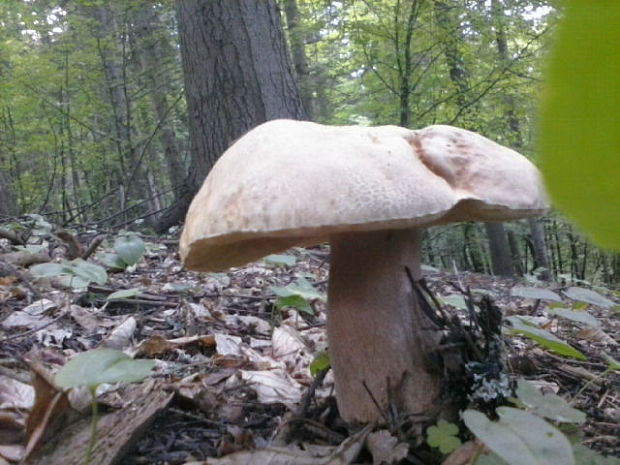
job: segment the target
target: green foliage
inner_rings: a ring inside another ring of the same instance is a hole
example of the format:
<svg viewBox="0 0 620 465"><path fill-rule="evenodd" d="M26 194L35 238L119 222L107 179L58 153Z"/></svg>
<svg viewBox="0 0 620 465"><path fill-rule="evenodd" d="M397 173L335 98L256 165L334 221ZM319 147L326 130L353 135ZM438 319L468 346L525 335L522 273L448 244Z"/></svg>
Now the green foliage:
<svg viewBox="0 0 620 465"><path fill-rule="evenodd" d="M573 219L601 245L611 249L620 250L620 182L620 133L617 128L620 117L620 56L618 50L620 39L620 2L613 0L591 2L583 0L568 0L566 4L565 15L558 31L555 48L550 62L543 102L540 135L540 147L543 157L543 171L554 203Z"/></svg>
<svg viewBox="0 0 620 465"><path fill-rule="evenodd" d="M331 364L328 353L329 352L323 351L316 354L314 358L309 367L312 376L316 376L320 373L326 371L331 368Z"/></svg>
<svg viewBox="0 0 620 465"><path fill-rule="evenodd" d="M309 302L315 300L326 301L325 295L314 288L310 282L304 278L299 278L297 281L286 286L273 286L271 289L277 297L275 307L279 309L289 307L295 308L300 311L311 314L314 313Z"/></svg>
<svg viewBox="0 0 620 465"><path fill-rule="evenodd" d="M56 384L65 389L83 386L94 388L103 383L132 383L141 381L148 376L156 363L152 360L134 360L121 351L105 348L101 348L78 354L74 357L56 374L55 379Z"/></svg>
<svg viewBox="0 0 620 465"><path fill-rule="evenodd" d="M296 257L294 255L284 254L273 254L264 258L265 263L268 264L277 266L288 267L294 266L297 261Z"/></svg>
<svg viewBox="0 0 620 465"><path fill-rule="evenodd" d="M115 241L114 245L114 249L122 261L128 266L136 264L144 254L146 250L145 242L136 234L129 233L120 235Z"/></svg>
<svg viewBox="0 0 620 465"><path fill-rule="evenodd" d="M586 419L585 414L579 410L573 408L562 398L552 393L542 394L539 389L532 384L520 378L517 383L516 395L523 404L534 413L540 416L556 422L560 422L580 424L584 423Z"/></svg>
<svg viewBox="0 0 620 465"><path fill-rule="evenodd" d="M439 420L437 424L428 428L426 432L427 436L427 444L432 447L438 448L442 454L448 454L457 449L462 444L458 436L459 430L457 426L444 420Z"/></svg>
<svg viewBox="0 0 620 465"><path fill-rule="evenodd" d="M83 289L93 282L97 284L102 285L106 283L108 279L107 273L104 268L96 264L90 263L81 259L77 259L70 261L64 261L60 263L48 263L33 265L30 270L34 277L42 278L46 277L48 278L55 277L60 278L67 287L71 287L75 289Z"/></svg>
<svg viewBox="0 0 620 465"><path fill-rule="evenodd" d="M594 291L589 289L578 287L570 287L563 292L569 298L573 300L583 302L607 309L616 306L616 303Z"/></svg>
<svg viewBox="0 0 620 465"><path fill-rule="evenodd" d="M112 293L107 296L106 300L111 301L117 300L126 299L139 296L142 294L142 290L138 288L132 288L128 289L123 289Z"/></svg>
<svg viewBox="0 0 620 465"><path fill-rule="evenodd" d="M530 413L510 407L499 407L496 411L499 417L498 422L492 422L483 414L474 410L466 410L463 414L463 419L467 427L488 447L496 454L511 465L575 465L572 449L569 441L559 430L542 419Z"/></svg>
<svg viewBox="0 0 620 465"><path fill-rule="evenodd" d="M521 316L510 316L506 319L511 323L510 333L519 334L533 340L544 347L561 355L581 360L586 360L586 357L579 351L560 339L556 336L546 331L539 327L534 323Z"/></svg>
<svg viewBox="0 0 620 465"><path fill-rule="evenodd" d="M551 290L537 287L515 287L511 289L511 295L513 296L525 298L530 299L551 300L552 301L561 302L562 300L560 296Z"/></svg>

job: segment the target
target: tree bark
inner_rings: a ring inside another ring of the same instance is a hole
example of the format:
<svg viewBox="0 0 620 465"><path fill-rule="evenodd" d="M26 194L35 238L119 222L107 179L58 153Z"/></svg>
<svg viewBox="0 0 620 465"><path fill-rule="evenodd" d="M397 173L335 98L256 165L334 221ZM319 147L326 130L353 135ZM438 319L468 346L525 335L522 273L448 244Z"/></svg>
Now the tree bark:
<svg viewBox="0 0 620 465"><path fill-rule="evenodd" d="M541 219L537 218L530 218L528 221L531 233L535 267L540 269L539 278L545 281L550 281L550 266ZM499 58L502 63L506 64L510 61L507 38L504 26L503 15L504 15L502 6L498 0L492 0L492 9L494 20L495 40ZM517 115L516 108L516 104L513 96L507 93L504 99L507 110L505 114L508 126L513 136L512 146L518 151L522 151L524 146L520 120Z"/></svg>
<svg viewBox="0 0 620 465"><path fill-rule="evenodd" d="M305 44L305 34L303 29L300 25L300 20L297 0L284 0L284 8L293 65L300 90L300 94L306 113L311 120L314 116L312 95L308 81L309 77L309 72Z"/></svg>
<svg viewBox="0 0 620 465"><path fill-rule="evenodd" d="M132 30L133 36L133 49L136 54L142 73L146 78L146 84L159 125L158 134L159 140L164 152L164 158L170 183L174 190L185 181L186 173L178 146L174 127L170 121L170 109L171 105L168 95L169 84L173 79L162 65L174 59L175 51L168 41L159 17L156 10L149 4L144 4L134 14L135 26Z"/></svg>
<svg viewBox="0 0 620 465"><path fill-rule="evenodd" d="M193 196L217 159L236 139L255 126L266 121L279 118L302 119L306 117L292 69L275 0L180 0L177 4L180 44L189 119L189 129L191 144L191 164L190 175L178 200L159 222L157 229L162 230L181 220Z"/></svg>

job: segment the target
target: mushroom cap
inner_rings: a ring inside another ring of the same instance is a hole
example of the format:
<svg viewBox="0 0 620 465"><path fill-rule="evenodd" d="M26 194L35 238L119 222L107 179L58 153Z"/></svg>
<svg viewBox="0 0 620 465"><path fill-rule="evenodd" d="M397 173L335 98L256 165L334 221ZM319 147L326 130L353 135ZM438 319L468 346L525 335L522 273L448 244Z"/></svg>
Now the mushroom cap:
<svg viewBox="0 0 620 465"><path fill-rule="evenodd" d="M330 235L347 232L411 228L464 220L499 221L544 213L548 206L537 169L523 156L472 132L448 126L433 126L417 131L394 126L368 127L346 126L330 126L290 120L274 120L258 126L236 141L218 160L190 205L180 243L180 253L186 268L203 271L213 271L241 265L295 245L310 245L324 242Z"/></svg>

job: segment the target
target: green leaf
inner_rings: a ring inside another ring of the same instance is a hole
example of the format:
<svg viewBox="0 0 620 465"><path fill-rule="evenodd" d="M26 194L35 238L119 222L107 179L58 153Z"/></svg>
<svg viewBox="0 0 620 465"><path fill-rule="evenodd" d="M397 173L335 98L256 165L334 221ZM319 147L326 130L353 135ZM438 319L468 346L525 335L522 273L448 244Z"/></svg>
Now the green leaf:
<svg viewBox="0 0 620 465"><path fill-rule="evenodd" d="M613 370L620 371L620 362L619 362L615 359L606 353L604 352L601 354L603 359L608 363L609 369Z"/></svg>
<svg viewBox="0 0 620 465"><path fill-rule="evenodd" d="M574 220L601 246L620 251L620 181L620 132L617 125L620 120L620 63L618 52L620 41L620 2L616 0L569 0L565 2L564 18L559 27L554 51L551 57L541 113L540 146L543 173L554 204Z"/></svg>
<svg viewBox="0 0 620 465"><path fill-rule="evenodd" d="M532 299L549 300L557 302L561 302L562 300L560 296L554 292L548 289L544 289L535 287L515 287L511 289L511 295L514 296L523 298Z"/></svg>
<svg viewBox="0 0 620 465"><path fill-rule="evenodd" d="M620 458L614 457L605 457L590 449L580 444L574 444L573 447L574 454L577 465L620 465Z"/></svg>
<svg viewBox="0 0 620 465"><path fill-rule="evenodd" d="M426 432L427 436L427 442L429 446L438 448L442 454L448 454L457 449L461 444L461 440L457 437L459 430L457 426L444 420L439 420L437 424L428 428Z"/></svg>
<svg viewBox="0 0 620 465"><path fill-rule="evenodd" d="M99 384L123 382L127 383L138 382L149 376L151 371L155 364L154 360L134 360L121 351L110 349L103 348L81 353L72 358L64 367L59 370L55 377L56 385L66 389L81 386L86 386L90 388L96 388Z"/></svg>
<svg viewBox="0 0 620 465"><path fill-rule="evenodd" d="M145 253L146 249L144 241L140 237L135 234L129 234L120 236L115 240L114 249L123 261L128 265L133 265L139 261Z"/></svg>
<svg viewBox="0 0 620 465"><path fill-rule="evenodd" d="M571 320L578 323L582 323L592 327L599 327L600 323L597 318L596 318L585 311L577 311L568 309L558 308L556 309L547 309L547 312L552 315Z"/></svg>
<svg viewBox="0 0 620 465"><path fill-rule="evenodd" d="M523 404L531 409L538 415L554 421L560 422L581 424L585 422L586 416L584 412L573 408L562 398L554 394L543 394L537 387L523 379L518 379L517 384L516 395Z"/></svg>
<svg viewBox="0 0 620 465"><path fill-rule="evenodd" d="M583 354L552 334L527 321L520 317L516 316L510 316L506 319L512 324L511 332L523 335L535 341L539 344L561 355L583 360L587 360Z"/></svg>
<svg viewBox="0 0 620 465"><path fill-rule="evenodd" d="M103 264L108 267L115 270L121 270L126 269L127 265L121 258L118 254L114 253L102 253L97 255L97 259Z"/></svg>
<svg viewBox="0 0 620 465"><path fill-rule="evenodd" d="M96 284L103 285L107 282L108 278L106 270L99 265L88 262L81 259L76 259L68 263L67 269L77 276L90 282L95 282Z"/></svg>
<svg viewBox="0 0 620 465"><path fill-rule="evenodd" d="M275 307L279 309L286 308L294 308L302 312L309 314L313 314L314 312L309 302L302 297L298 295L291 295L287 296L277 297L275 304Z"/></svg>
<svg viewBox="0 0 620 465"><path fill-rule="evenodd" d="M463 414L463 418L466 425L485 445L510 465L574 465L575 463L570 443L566 437L557 429L539 417L518 409L507 407L501 407L496 410L499 416L499 421L495 422L490 421L484 414L474 410L466 410Z"/></svg>
<svg viewBox="0 0 620 465"><path fill-rule="evenodd" d="M580 287L570 287L564 291L563 291L566 296L571 299L577 301L585 302L589 304L608 309L618 304L611 300L592 290Z"/></svg>
<svg viewBox="0 0 620 465"><path fill-rule="evenodd" d="M34 276L38 278L47 277L56 277L65 274L65 265L57 263L43 263L41 264L37 264L30 267L30 271Z"/></svg>
<svg viewBox="0 0 620 465"><path fill-rule="evenodd" d="M277 266L290 267L296 265L297 259L295 256L286 254L273 254L268 256L263 259L265 263Z"/></svg>
<svg viewBox="0 0 620 465"><path fill-rule="evenodd" d="M329 352L323 351L317 354L314 358L309 367L311 375L315 376L319 373L328 370L331 366L331 364L328 353Z"/></svg>
<svg viewBox="0 0 620 465"><path fill-rule="evenodd" d="M322 301L326 300L325 294L317 290L309 281L304 278L300 278L295 282L283 287L276 286L272 287L272 291L279 297L286 297L296 295L308 300L312 300L316 299Z"/></svg>
<svg viewBox="0 0 620 465"><path fill-rule="evenodd" d="M129 289L123 289L112 293L107 296L106 300L110 301L130 298L138 296L142 294L142 290L138 288L131 288Z"/></svg>

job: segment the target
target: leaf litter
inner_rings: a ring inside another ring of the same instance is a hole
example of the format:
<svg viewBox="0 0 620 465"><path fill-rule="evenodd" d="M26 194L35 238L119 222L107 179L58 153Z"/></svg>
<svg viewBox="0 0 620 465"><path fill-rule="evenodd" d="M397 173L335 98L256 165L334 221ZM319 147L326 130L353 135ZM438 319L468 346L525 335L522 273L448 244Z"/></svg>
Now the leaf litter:
<svg viewBox="0 0 620 465"><path fill-rule="evenodd" d="M7 264L0 266L0 378L0 433L0 459L12 463L28 455L32 463L81 463L88 438L88 417L48 379L76 354L99 347L121 349L131 356L157 360L152 378L138 385L104 386L98 401L104 408L97 463L287 464L416 463L414 445L395 433L370 426L361 430L349 429L336 415L331 372L316 386L309 365L326 350L325 319L328 248L298 249L225 273L188 273L179 266L175 241L147 238L145 257L123 271L109 270L107 283L98 276L84 291L68 288L48 277L34 280L26 269ZM561 357L520 336L506 338L510 368L514 374L554 384L562 396L589 415L583 429L588 446L616 456L620 451L615 434L620 400L612 381L601 376L608 366L600 356L604 350L617 359L617 319L608 310L617 304L613 297L553 285L524 285L518 281L468 273L455 274L426 270L428 285L455 313L464 314L466 306L454 283L492 297L508 316L535 317L538 324L587 356L587 362ZM295 299L281 298L303 296L304 308L295 308ZM568 310L553 310L559 296ZM576 300L587 303L587 308L573 306Z"/></svg>

